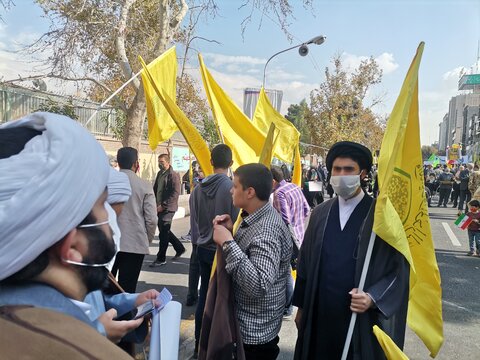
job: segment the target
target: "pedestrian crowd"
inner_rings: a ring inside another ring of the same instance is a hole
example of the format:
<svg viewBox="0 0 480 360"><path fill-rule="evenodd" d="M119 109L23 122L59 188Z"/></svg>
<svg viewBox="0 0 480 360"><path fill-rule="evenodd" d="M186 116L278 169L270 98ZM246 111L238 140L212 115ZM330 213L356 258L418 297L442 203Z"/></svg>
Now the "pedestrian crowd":
<svg viewBox="0 0 480 360"><path fill-rule="evenodd" d="M292 184L288 168L251 163L236 167L232 160L232 149L222 143L211 150L212 174L205 177L198 165L193 173L189 199L192 252L190 260L187 306L196 306L194 358L243 359L276 359L279 354L279 332L283 321L294 317L298 332L294 359L341 359L352 313L358 316L351 343L346 346L347 359L384 359L384 354L372 331L372 325L379 325L399 347L403 348L409 291L409 265L400 253L384 241L376 241L368 268L368 275L363 291L358 286L372 228L375 205L375 171L370 150L358 143L343 141L332 145L321 167L305 169L302 188ZM148 266L161 269L166 263L167 247L172 244L177 259L185 253L185 247L172 231L172 222L177 209L182 180L171 164L170 154L164 153L158 157L159 171L153 184L138 177L139 162L137 150L129 147L119 148L116 160L119 170L113 168L100 144L76 122L66 117L47 113L35 113L0 126L0 323L6 326L12 322L32 332L32 327L7 314L28 308L41 319L50 311L65 314L65 330L54 335L81 355L94 358L123 358L126 354L118 351L118 346L133 355L135 343L143 342L149 333L145 317L136 318L134 309L147 303L158 306L156 288L137 294L136 289L142 265L158 227L159 245L155 260ZM439 204L447 205L454 183L458 181L458 210L465 211L469 202L471 217L480 218L479 203L470 202L471 184L480 185L480 172L468 164L466 168L433 170L426 175L428 191L440 193ZM25 357L42 358L33 347L24 347ZM100 350L81 341L90 337L98 339ZM480 226L471 229L478 252ZM323 201L324 187L332 200ZM229 332L221 324L235 324ZM68 338L70 332L77 334L76 340ZM6 338L0 335L2 349ZM229 286L224 290L220 279Z"/></svg>
<svg viewBox="0 0 480 360"><path fill-rule="evenodd" d="M480 170L478 165L470 163L466 164L442 165L435 166L429 165L424 166L425 185L427 201L429 206L435 206L435 201L437 201L437 207L451 207L458 210L457 215L465 214L472 220L468 226L468 232L469 250L467 255L480 257L480 225L479 221L480 181Z"/></svg>

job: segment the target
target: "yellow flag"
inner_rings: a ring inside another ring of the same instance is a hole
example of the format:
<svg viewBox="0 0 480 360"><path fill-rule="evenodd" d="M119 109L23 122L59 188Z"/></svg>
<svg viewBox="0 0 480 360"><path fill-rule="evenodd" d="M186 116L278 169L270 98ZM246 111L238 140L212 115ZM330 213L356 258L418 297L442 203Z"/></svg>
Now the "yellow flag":
<svg viewBox="0 0 480 360"><path fill-rule="evenodd" d="M142 74L144 78L142 76L143 83L149 83L152 87L161 102L175 122L188 144L191 150L194 154L203 171L206 176L213 174L213 168L210 162L210 152L208 147L204 140L197 130L183 112L157 82L153 77L143 59L139 56L140 61L144 70Z"/></svg>
<svg viewBox="0 0 480 360"><path fill-rule="evenodd" d="M301 187L302 172L302 166L300 157L299 144L297 143L295 150L294 165L292 179L292 183L293 183L298 186Z"/></svg>
<svg viewBox="0 0 480 360"><path fill-rule="evenodd" d="M440 276L435 256L424 190L423 164L420 144L418 106L418 73L420 61L424 46L423 41L417 49L417 53L411 64L392 112L387 123L378 161L379 194L375 211L373 231L405 256L411 266L409 307L407 320L410 327L419 336L430 351L432 357L435 357L443 343L443 330Z"/></svg>
<svg viewBox="0 0 480 360"><path fill-rule="evenodd" d="M278 137L279 136L275 137L275 132L276 128L274 123L271 123L268 132L262 151L262 152L259 158L259 162L269 168L271 167L271 164L273 156L273 150L275 147L277 140L278 142Z"/></svg>
<svg viewBox="0 0 480 360"><path fill-rule="evenodd" d="M214 118L223 138L224 143L231 147L233 158L233 168L249 163L257 163L265 140L265 136L248 118L229 97L216 82L204 64L201 55L198 55L203 82L207 96Z"/></svg>
<svg viewBox="0 0 480 360"><path fill-rule="evenodd" d="M274 152L276 157L286 162L291 163L294 157L295 148L298 145L300 134L293 124L278 112L271 104L262 86L252 121L258 129L259 129L265 134L268 132L270 124L274 123L279 132L278 138L276 143Z"/></svg>
<svg viewBox="0 0 480 360"><path fill-rule="evenodd" d="M158 144L171 138L171 137L178 128L168 112L161 102L152 85L146 79L145 71L141 73L146 99L148 126L148 138L150 149L155 150ZM175 46L173 46L153 61L147 66L153 78L156 79L157 83L162 84L163 91L172 99L176 99L176 86L177 62Z"/></svg>
<svg viewBox="0 0 480 360"><path fill-rule="evenodd" d="M376 337L386 356L387 360L409 360L409 359L388 335L384 332L376 325L373 326L373 331Z"/></svg>

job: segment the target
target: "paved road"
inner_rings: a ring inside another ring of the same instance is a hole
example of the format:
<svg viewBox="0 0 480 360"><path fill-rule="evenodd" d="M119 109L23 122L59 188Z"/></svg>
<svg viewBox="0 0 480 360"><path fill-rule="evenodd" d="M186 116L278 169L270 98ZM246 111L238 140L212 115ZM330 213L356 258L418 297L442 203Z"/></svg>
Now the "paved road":
<svg viewBox="0 0 480 360"><path fill-rule="evenodd" d="M456 218L457 210L452 209L449 204L449 208L430 207L430 215L432 231L438 263L441 272L443 293L443 309L445 342L437 358L446 360L457 359L480 359L480 258L467 257L468 243L466 231L455 228L453 223ZM174 299L183 304L186 297L188 278L188 266L191 249L190 243L184 243L188 251L180 259L174 262L169 261L165 266L159 268L151 269L147 266L154 259L153 255L147 256L140 277L139 292L155 286L160 290L165 286L172 292ZM193 351L193 322L194 307L182 307L181 347L179 359L189 359ZM296 330L293 321L284 321L282 327L280 335L280 360L293 359L293 353L296 337ZM405 352L411 359L430 359L428 352L424 346L412 332L407 329ZM189 217L173 221L173 230L178 236L185 235L189 228ZM158 248L158 240L150 249L150 254L155 254ZM174 255L174 251L170 246L167 253L167 258Z"/></svg>

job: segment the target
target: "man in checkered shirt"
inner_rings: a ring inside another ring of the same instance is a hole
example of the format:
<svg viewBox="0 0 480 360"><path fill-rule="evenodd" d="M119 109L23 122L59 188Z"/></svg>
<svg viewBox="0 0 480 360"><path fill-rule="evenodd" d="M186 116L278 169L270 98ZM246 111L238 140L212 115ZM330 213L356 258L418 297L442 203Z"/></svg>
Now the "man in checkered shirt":
<svg viewBox="0 0 480 360"><path fill-rule="evenodd" d="M234 207L243 209L243 220L235 236L232 235L232 219L227 215L217 216L214 221L214 241L222 247L226 261L226 270L232 277L238 317L247 360L257 359L268 360L277 358L279 352L278 337L286 300L286 282L290 272L290 263L292 251L292 240L289 230L278 213L268 202L272 187L272 176L268 168L260 164L248 164L239 167L235 172L232 193Z"/></svg>

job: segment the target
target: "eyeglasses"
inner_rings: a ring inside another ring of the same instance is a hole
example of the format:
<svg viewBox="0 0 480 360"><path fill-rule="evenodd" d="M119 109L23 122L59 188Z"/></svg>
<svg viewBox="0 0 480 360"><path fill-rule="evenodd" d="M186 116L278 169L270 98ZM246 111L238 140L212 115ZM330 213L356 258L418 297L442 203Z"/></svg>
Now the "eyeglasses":
<svg viewBox="0 0 480 360"><path fill-rule="evenodd" d="M104 221L99 223L95 223L85 224L77 226L77 228L86 228L95 227L107 224L109 224L109 220Z"/></svg>
<svg viewBox="0 0 480 360"><path fill-rule="evenodd" d="M90 264L82 262L79 262L62 258L62 261L74 265L88 267L104 267L108 265L111 261L104 263L100 264L96 263ZM78 228L88 228L95 227L107 224L109 224L109 220L108 220L101 222L97 223L83 224L76 227ZM118 251L117 244L114 241L115 251L115 255Z"/></svg>
<svg viewBox="0 0 480 360"><path fill-rule="evenodd" d="M95 263L91 264L89 264L81 262L77 262L72 260L64 259L62 257L62 261L66 262L66 263L79 266L90 267L106 267L110 262L110 261L106 263L100 264Z"/></svg>
<svg viewBox="0 0 480 360"><path fill-rule="evenodd" d="M105 263L100 263L102 264L96 263L89 263L79 262L67 259L62 258L62 261L69 264L86 267L105 267L110 264L111 260ZM115 251L115 256L119 250L116 243L114 241Z"/></svg>

